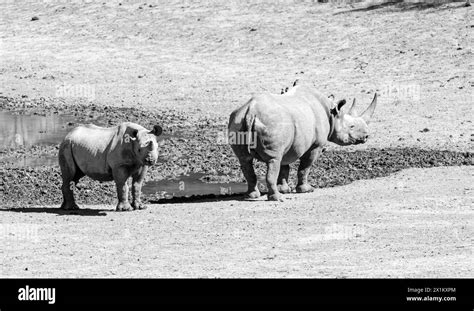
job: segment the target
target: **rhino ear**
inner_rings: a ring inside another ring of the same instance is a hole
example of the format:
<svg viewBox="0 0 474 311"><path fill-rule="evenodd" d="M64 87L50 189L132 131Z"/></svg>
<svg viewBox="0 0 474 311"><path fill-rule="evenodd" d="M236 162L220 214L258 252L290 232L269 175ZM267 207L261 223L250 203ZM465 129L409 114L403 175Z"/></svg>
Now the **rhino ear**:
<svg viewBox="0 0 474 311"><path fill-rule="evenodd" d="M335 107L331 109L331 113L335 116L341 115L342 113L342 107L346 104L346 100L344 99L343 99L339 101L338 102Z"/></svg>
<svg viewBox="0 0 474 311"><path fill-rule="evenodd" d="M137 138L138 134L138 130L135 129L131 131L130 134L125 134L125 141L128 142L131 140L131 141L135 141Z"/></svg>
<svg viewBox="0 0 474 311"><path fill-rule="evenodd" d="M156 136L160 136L161 135L163 130L162 129L159 125L154 125L153 130L152 130L148 133L153 134Z"/></svg>
<svg viewBox="0 0 474 311"><path fill-rule="evenodd" d="M346 100L344 99L343 99L339 101L338 102L336 106L336 111L338 115L342 114L342 107L346 104Z"/></svg>

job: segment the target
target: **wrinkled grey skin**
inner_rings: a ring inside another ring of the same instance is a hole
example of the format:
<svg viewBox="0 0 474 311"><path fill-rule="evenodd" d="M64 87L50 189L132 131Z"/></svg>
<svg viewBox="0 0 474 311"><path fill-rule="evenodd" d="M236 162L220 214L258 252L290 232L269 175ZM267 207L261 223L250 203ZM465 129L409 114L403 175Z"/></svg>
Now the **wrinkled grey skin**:
<svg viewBox="0 0 474 311"><path fill-rule="evenodd" d="M257 179L253 166L253 159L265 162L267 166L266 180L268 188L268 200L281 201L281 193L288 193L292 190L288 187L289 164L301 159L298 171L298 180L296 189L298 193L310 192L315 189L308 184L307 178L312 165L322 152L323 148L329 141L342 146L365 143L368 137L368 128L367 124L375 109L377 98L376 93L371 104L360 117L355 111L355 100L349 112L345 113L342 109L346 101L342 100L335 104L329 99L312 88L303 86L295 86L287 92L281 95L266 93L253 96L246 104L232 112L228 123L229 142L240 163L244 175L248 184L247 199L256 199L261 195L257 187ZM231 137L243 132L247 132L247 137L257 135L253 144L250 139L245 143L232 141Z"/></svg>
<svg viewBox="0 0 474 311"><path fill-rule="evenodd" d="M73 192L74 185L84 176L100 181L115 181L117 190L118 200L117 211L126 211L134 209L143 209L147 207L140 200L142 186L148 167L156 163L158 156L158 144L156 138L162 133L162 129L156 124L151 132L138 124L127 122L111 128L104 128L90 124L76 127L66 136L59 149L59 162L63 181L62 188L63 198L62 209L79 209L74 199ZM127 179L132 176L132 205L128 200L128 190Z"/></svg>

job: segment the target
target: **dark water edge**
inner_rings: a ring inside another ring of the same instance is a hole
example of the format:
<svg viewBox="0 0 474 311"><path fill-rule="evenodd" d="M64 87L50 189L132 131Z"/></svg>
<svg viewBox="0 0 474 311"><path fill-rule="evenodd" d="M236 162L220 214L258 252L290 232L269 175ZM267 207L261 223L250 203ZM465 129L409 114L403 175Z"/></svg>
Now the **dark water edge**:
<svg viewBox="0 0 474 311"><path fill-rule="evenodd" d="M324 153L313 167L309 179L311 184L317 188L322 188L346 185L356 180L377 178L387 176L406 168L425 168L443 166L469 166L474 164L473 152L462 152L431 150L413 148L393 149L370 149L351 152L339 151L328 151ZM144 201L155 203L166 203L189 202L207 200L216 201L239 197L245 192L246 186L235 159L227 163L226 170L230 172L223 177L229 182L218 182L212 183L213 179L221 181L223 176L218 170L216 174L199 174L177 175L172 178L150 181L144 186ZM0 168L0 205L21 207L31 205L61 205L62 196L60 190L61 181L59 169L55 167L30 167L12 168ZM76 197L78 204L116 204L115 186L113 182L105 183L99 183L83 177L76 192ZM295 182L297 163L294 163L290 175L290 185L294 186ZM264 166L261 162L256 165L258 174L263 178ZM159 173L159 167L155 167L150 173L151 177Z"/></svg>

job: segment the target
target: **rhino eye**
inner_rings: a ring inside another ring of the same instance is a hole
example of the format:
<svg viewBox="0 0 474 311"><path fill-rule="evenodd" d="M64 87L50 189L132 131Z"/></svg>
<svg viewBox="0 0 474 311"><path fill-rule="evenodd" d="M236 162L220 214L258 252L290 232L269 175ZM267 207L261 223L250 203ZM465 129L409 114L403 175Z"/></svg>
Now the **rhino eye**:
<svg viewBox="0 0 474 311"><path fill-rule="evenodd" d="M355 128L355 125L351 125L350 127L351 129Z"/></svg>

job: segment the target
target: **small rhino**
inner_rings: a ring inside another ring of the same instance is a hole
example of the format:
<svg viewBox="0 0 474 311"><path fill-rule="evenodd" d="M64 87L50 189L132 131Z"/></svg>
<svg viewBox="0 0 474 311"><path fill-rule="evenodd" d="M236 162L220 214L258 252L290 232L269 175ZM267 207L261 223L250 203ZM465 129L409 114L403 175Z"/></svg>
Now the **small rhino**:
<svg viewBox="0 0 474 311"><path fill-rule="evenodd" d="M292 192L287 183L289 175L289 165L299 159L298 180L296 189L298 193L310 192L314 190L307 180L310 169L312 165L323 151L329 141L342 146L365 143L368 138L368 123L374 112L377 100L377 94L375 94L372 102L360 117L355 110L355 99L350 110L346 113L342 108L345 104L346 100L341 100L334 104L332 100L324 96L313 88L295 84L296 85L283 95L266 93L255 95L245 104L231 113L228 125L229 142L240 163L241 168L248 184L247 199L257 199L261 195L257 185L257 179L253 166L253 159L267 163L267 171L266 180L268 188L268 200L281 201L281 193L287 193Z"/></svg>
<svg viewBox="0 0 474 311"><path fill-rule="evenodd" d="M149 166L155 164L158 158L158 147L157 138L162 132L162 128L156 124L151 131L135 123L125 122L115 127L107 128L91 125L80 125L67 134L59 149L59 163L63 182L62 187L63 201L61 208L66 210L79 208L74 199L73 188L84 175L98 181L115 181L116 185L118 198L117 211L126 211L134 209L145 209L146 207L140 200L142 184ZM128 200L128 190L127 179L132 176L132 205Z"/></svg>

